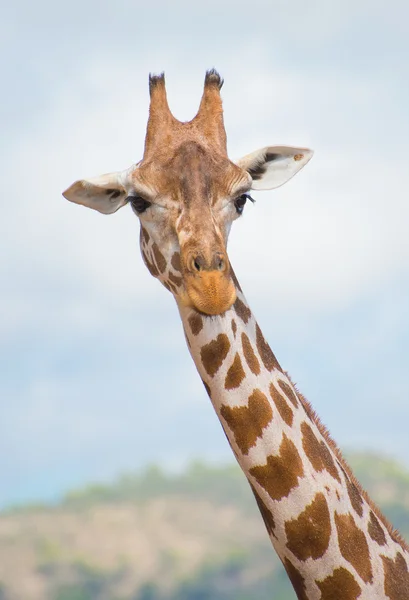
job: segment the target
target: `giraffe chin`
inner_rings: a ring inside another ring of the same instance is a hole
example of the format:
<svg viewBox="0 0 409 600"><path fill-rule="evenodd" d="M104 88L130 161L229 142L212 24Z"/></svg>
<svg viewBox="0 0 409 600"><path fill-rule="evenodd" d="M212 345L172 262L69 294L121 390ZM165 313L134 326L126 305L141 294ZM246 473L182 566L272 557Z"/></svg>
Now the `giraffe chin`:
<svg viewBox="0 0 409 600"><path fill-rule="evenodd" d="M186 298L184 303L193 307L200 312L209 315L218 315L228 310L234 303L236 299L236 289L234 284L230 277L223 273L216 271L207 271L198 275L185 277L185 285L188 298Z"/></svg>

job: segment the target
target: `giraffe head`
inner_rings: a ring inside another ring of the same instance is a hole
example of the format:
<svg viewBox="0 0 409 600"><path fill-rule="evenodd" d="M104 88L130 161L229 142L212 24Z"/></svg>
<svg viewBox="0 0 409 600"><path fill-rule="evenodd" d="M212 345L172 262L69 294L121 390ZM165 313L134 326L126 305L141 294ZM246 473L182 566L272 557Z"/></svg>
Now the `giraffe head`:
<svg viewBox="0 0 409 600"><path fill-rule="evenodd" d="M151 274L159 279L174 295L178 303L192 306L202 313L213 315L226 311L236 300L236 292L226 248L232 222L241 215L250 191L272 189L285 183L307 163L312 155L312 150L280 146L265 147L234 162L228 158L220 92L223 82L216 70L206 72L203 95L197 115L189 122L180 122L170 112L167 100L164 75L150 77L150 107L143 159L125 171L107 174L96 178L77 181L63 193L67 199L107 214L112 213L129 203L141 222L141 249L144 260Z"/></svg>

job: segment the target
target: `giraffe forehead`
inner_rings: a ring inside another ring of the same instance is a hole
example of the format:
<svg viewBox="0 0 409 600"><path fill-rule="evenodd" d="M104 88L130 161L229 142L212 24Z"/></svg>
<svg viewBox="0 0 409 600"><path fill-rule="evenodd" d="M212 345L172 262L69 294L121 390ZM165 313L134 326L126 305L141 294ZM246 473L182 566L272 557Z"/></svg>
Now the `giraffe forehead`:
<svg viewBox="0 0 409 600"><path fill-rule="evenodd" d="M141 163L135 175L145 183L156 189L158 195L170 198L174 203L192 208L199 206L216 204L219 199L223 199L230 196L239 188L248 189L250 183L248 174L232 162L224 155L214 151L196 141L189 140L174 148L170 147L165 156L159 155L146 164Z"/></svg>

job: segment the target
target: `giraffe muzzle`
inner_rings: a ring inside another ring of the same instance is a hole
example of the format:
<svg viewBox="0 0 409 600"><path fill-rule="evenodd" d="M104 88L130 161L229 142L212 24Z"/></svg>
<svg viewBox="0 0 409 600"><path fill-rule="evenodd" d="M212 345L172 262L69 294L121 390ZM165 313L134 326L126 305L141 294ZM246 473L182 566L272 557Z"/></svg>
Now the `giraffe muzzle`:
<svg viewBox="0 0 409 600"><path fill-rule="evenodd" d="M200 312L210 315L217 315L222 313L229 309L236 300L236 288L230 276L229 269L227 271L225 270L206 270L193 274L185 273L185 288L191 304Z"/></svg>

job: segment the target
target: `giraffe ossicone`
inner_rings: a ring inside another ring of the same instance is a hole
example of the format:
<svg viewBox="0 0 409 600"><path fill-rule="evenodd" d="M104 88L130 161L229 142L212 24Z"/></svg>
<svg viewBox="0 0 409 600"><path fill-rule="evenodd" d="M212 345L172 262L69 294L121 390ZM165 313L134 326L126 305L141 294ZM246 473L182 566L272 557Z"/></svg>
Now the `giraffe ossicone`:
<svg viewBox="0 0 409 600"><path fill-rule="evenodd" d="M223 81L215 70L206 73L203 93L198 113L191 121L183 123L174 118L168 106L164 75L149 76L150 106L143 160L124 171L77 181L63 193L68 200L110 214L129 203L141 222L140 247L147 268L176 298L189 350L238 462L249 482L274 547L300 600L409 600L409 548L392 528L355 479L336 446L307 401L295 388L270 349L248 305L231 266L226 248L232 222L240 217L252 190L271 190L283 184L296 174L312 157L311 149L269 145L234 162L228 158L220 92Z"/></svg>

